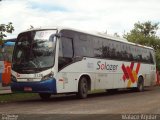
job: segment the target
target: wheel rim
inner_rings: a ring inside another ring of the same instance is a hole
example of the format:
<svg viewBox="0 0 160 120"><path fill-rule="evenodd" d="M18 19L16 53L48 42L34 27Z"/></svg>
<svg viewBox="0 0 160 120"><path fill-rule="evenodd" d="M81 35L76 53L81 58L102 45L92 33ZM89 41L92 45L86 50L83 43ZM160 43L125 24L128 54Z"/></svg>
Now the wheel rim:
<svg viewBox="0 0 160 120"><path fill-rule="evenodd" d="M143 91L143 86L142 82L139 86L139 90L142 91Z"/></svg>
<svg viewBox="0 0 160 120"><path fill-rule="evenodd" d="M82 90L82 92L85 96L87 93L88 89L87 82L85 81L83 81Z"/></svg>
<svg viewBox="0 0 160 120"><path fill-rule="evenodd" d="M140 92L142 89L142 85L139 86Z"/></svg>

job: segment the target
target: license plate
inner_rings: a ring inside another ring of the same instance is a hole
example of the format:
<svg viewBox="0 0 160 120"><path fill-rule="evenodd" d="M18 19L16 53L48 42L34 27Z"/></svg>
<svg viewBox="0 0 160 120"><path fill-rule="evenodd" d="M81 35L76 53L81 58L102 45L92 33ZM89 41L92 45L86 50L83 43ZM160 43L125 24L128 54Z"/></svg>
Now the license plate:
<svg viewBox="0 0 160 120"><path fill-rule="evenodd" d="M30 87L24 87L24 91L32 91L32 88Z"/></svg>

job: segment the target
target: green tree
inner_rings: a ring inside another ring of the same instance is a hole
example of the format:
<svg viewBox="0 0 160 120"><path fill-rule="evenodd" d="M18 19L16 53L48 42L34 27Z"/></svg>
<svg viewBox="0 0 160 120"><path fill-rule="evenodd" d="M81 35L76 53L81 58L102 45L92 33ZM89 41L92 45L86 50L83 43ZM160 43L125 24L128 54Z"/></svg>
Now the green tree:
<svg viewBox="0 0 160 120"><path fill-rule="evenodd" d="M156 31L157 33L159 23L153 23L150 21L149 21L142 23L138 22L134 24L134 28L131 31L126 34L125 33L123 37L127 39L128 41L136 43L143 45L149 46L154 48L156 52L156 57L157 67L160 71L160 38L156 35Z"/></svg>
<svg viewBox="0 0 160 120"><path fill-rule="evenodd" d="M149 21L147 22L141 23L139 22L134 24L134 28L128 33L124 35L124 39L125 37L128 41L144 45L153 47L155 50L160 49L159 42L159 38L160 37L156 36L156 31L157 33L159 23L152 23Z"/></svg>
<svg viewBox="0 0 160 120"><path fill-rule="evenodd" d="M9 24L0 24L0 38L1 42L4 38L5 37L7 37L6 33L7 34L8 33L12 33L14 30L14 28L11 22L7 23Z"/></svg>
<svg viewBox="0 0 160 120"><path fill-rule="evenodd" d="M160 72L160 49L156 50L156 62L157 68Z"/></svg>

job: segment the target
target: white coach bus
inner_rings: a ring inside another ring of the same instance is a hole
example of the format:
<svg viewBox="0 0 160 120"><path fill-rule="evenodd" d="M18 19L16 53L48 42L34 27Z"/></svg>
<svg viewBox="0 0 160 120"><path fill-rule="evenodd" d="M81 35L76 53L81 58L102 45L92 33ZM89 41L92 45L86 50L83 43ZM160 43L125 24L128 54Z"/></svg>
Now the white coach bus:
<svg viewBox="0 0 160 120"><path fill-rule="evenodd" d="M35 29L23 32L19 34L17 40L15 44L15 48L13 53L11 79L12 79L11 88L13 92L31 92L38 93L42 99L48 99L52 94L65 93L75 93L81 98L86 98L88 91L96 90L100 89L113 90L121 88L135 88L139 91L143 91L144 87L154 85L156 77L156 71L155 54L153 48L131 43L119 38L111 37L104 35L88 33L72 29L65 28L41 29Z"/></svg>

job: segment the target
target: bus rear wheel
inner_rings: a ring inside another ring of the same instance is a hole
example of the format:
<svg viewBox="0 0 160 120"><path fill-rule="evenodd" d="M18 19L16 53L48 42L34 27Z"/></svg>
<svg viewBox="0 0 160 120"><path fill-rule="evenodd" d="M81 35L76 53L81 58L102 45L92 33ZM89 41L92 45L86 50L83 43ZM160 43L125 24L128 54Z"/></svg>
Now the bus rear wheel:
<svg viewBox="0 0 160 120"><path fill-rule="evenodd" d="M88 92L88 83L86 78L84 77L82 77L79 82L78 89L78 91L77 96L82 99L87 98Z"/></svg>
<svg viewBox="0 0 160 120"><path fill-rule="evenodd" d="M144 82L143 77L139 77L138 80L137 87L137 91L140 92L144 91Z"/></svg>
<svg viewBox="0 0 160 120"><path fill-rule="evenodd" d="M39 93L40 98L43 100L48 100L50 98L51 94L49 93Z"/></svg>

